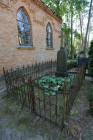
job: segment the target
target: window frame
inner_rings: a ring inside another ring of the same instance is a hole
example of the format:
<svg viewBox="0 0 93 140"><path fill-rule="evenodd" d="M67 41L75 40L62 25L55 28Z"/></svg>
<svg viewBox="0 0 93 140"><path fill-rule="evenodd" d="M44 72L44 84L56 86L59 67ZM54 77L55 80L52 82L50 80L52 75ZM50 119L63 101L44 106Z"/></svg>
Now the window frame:
<svg viewBox="0 0 93 140"><path fill-rule="evenodd" d="M19 35L18 22L20 22L25 24L27 23L23 22L17 19L17 17L16 15L17 26L18 32L18 36L19 46L16 47L18 48L22 48L20 47L25 48L23 47L27 48L25 47L30 48L34 47L33 46L33 44L32 39L33 41L32 36L32 26L30 18L25 8L24 7L20 7L17 11L17 15L18 14L18 13L22 8L25 13L28 19L29 23L30 24L26 24L29 25L30 27L30 35L31 41L30 39L31 43L32 44L21 44L19 38L20 36Z"/></svg>
<svg viewBox="0 0 93 140"><path fill-rule="evenodd" d="M54 49L53 46L53 33L52 28L50 23L48 22L46 26L46 49ZM47 31L47 27L49 24L51 31L51 45L50 48L47 44L49 43L47 43L48 39L47 41L47 36L48 32Z"/></svg>

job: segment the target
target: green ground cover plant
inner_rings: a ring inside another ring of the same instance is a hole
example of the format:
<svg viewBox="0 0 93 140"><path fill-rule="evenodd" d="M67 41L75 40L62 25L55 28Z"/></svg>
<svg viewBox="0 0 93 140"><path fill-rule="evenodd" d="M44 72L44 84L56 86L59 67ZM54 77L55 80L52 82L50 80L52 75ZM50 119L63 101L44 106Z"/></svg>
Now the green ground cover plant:
<svg viewBox="0 0 93 140"><path fill-rule="evenodd" d="M39 86L45 88L46 88L45 93L45 94L50 95L48 94L55 95L56 93L52 91L51 90L49 94L49 92L50 91L46 89L50 89L56 91L63 91L64 83L66 78L66 81L67 87L68 89L70 85L70 81L73 80L74 76L70 74L69 73L68 77L64 78L54 76L56 75L48 76L44 76L37 81L38 80L35 80L36 84L38 81Z"/></svg>

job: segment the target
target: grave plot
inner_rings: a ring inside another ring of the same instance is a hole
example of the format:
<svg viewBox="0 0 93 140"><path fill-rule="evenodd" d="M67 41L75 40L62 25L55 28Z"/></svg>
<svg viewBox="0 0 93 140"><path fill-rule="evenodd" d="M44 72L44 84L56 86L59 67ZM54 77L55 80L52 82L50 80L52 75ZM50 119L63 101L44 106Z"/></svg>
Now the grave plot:
<svg viewBox="0 0 93 140"><path fill-rule="evenodd" d="M85 75L85 66L80 67L80 69L74 74L68 74L68 77L60 78L62 77L56 77L54 74L56 70L56 62L54 62L50 61L45 63L32 65L33 66L23 67L22 69L18 69L14 71L11 68L11 71L4 71L5 78L7 90L10 95L10 96L14 96L21 104L22 102L22 107L24 106L29 108L32 112L41 117L45 118L45 119L58 125L62 128L64 127L64 123L66 119L69 114L74 101L78 91L84 79Z"/></svg>

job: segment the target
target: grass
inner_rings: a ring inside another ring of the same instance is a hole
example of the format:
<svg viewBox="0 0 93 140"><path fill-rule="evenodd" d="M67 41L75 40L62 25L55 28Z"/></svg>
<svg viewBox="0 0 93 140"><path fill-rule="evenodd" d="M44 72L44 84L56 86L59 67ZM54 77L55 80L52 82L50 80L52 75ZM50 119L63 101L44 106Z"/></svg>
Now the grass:
<svg viewBox="0 0 93 140"><path fill-rule="evenodd" d="M11 125L10 122L8 126L11 130L14 126L16 127L18 131L22 131L23 130L29 125L32 118L32 117L29 112L27 108L23 108L22 112L21 110L21 106L23 106L15 99L8 94L4 96L3 99L2 105L2 109L0 113L1 114L6 117L6 120L10 119L8 120L10 121L11 119Z"/></svg>
<svg viewBox="0 0 93 140"><path fill-rule="evenodd" d="M20 128L25 127L27 127L30 123L31 119L30 116L24 116L20 118L16 121L16 126Z"/></svg>
<svg viewBox="0 0 93 140"><path fill-rule="evenodd" d="M1 112L5 115L12 115L10 114L14 115L14 111L13 111L8 107L10 106L6 106L6 108Z"/></svg>
<svg viewBox="0 0 93 140"><path fill-rule="evenodd" d="M13 97L11 97L8 93L7 95L3 97L5 105L4 103L4 109L2 111L3 114L6 115L14 115L15 114L15 110L14 112L17 102Z"/></svg>

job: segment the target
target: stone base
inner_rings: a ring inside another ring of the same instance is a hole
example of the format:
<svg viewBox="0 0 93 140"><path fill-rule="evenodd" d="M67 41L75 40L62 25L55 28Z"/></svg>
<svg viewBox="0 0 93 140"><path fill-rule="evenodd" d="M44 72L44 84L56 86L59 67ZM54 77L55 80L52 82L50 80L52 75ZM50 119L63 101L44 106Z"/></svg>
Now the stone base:
<svg viewBox="0 0 93 140"><path fill-rule="evenodd" d="M55 76L62 77L67 77L68 75L68 73L66 72L61 72L57 71L55 74Z"/></svg>

